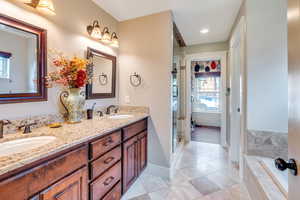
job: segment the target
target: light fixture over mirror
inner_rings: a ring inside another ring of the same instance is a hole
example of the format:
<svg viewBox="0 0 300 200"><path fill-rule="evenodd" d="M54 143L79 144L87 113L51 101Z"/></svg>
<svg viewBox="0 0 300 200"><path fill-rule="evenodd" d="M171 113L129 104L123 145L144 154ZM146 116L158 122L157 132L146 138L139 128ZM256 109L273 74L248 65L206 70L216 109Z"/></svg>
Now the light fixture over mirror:
<svg viewBox="0 0 300 200"><path fill-rule="evenodd" d="M55 15L55 11L54 6L52 0L40 0L36 7L36 9L44 13L52 15Z"/></svg>
<svg viewBox="0 0 300 200"><path fill-rule="evenodd" d="M114 31L111 36L111 46L115 47L119 47L119 44L117 35Z"/></svg>
<svg viewBox="0 0 300 200"><path fill-rule="evenodd" d="M54 6L52 0L19 0L20 2L25 3L25 4L35 8L39 11L43 13L51 15L55 15L55 11Z"/></svg>
<svg viewBox="0 0 300 200"><path fill-rule="evenodd" d="M103 31L102 32L99 23L99 21L95 20L92 25L87 26L87 31L89 35L93 38L98 40L106 44L110 44L113 47L119 47L119 43L117 34L114 31L111 35L108 27L104 27Z"/></svg>
<svg viewBox="0 0 300 200"><path fill-rule="evenodd" d="M102 34L102 42L106 43L110 43L111 41L111 36L108 28L106 27L105 27Z"/></svg>
<svg viewBox="0 0 300 200"><path fill-rule="evenodd" d="M102 32L100 28L99 22L96 19L93 23L93 25L91 25L87 26L87 31L91 37L95 38L96 39L101 39L102 37Z"/></svg>

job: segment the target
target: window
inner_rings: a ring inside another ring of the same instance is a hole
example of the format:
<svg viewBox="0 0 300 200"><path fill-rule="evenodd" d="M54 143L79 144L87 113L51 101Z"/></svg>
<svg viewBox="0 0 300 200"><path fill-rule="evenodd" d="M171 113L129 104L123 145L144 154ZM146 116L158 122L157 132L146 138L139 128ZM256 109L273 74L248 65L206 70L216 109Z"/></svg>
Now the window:
<svg viewBox="0 0 300 200"><path fill-rule="evenodd" d="M196 112L220 112L220 76L211 76L207 75L209 76L199 76L194 79L194 89L193 94L194 92L193 99L193 111Z"/></svg>
<svg viewBox="0 0 300 200"><path fill-rule="evenodd" d="M9 79L9 60L10 60L9 58L1 57L0 58L0 78L3 79Z"/></svg>

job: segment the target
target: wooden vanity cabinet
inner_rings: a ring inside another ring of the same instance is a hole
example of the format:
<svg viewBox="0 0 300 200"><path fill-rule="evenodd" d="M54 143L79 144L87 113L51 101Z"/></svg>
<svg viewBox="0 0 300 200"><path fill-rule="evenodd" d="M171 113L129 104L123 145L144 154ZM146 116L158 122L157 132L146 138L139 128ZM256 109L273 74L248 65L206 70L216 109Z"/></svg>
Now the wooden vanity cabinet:
<svg viewBox="0 0 300 200"><path fill-rule="evenodd" d="M148 140L147 135L147 131L145 131L143 132L137 136L138 138L138 144L137 142L138 148L138 175L141 174L146 167L147 165L147 152L148 154L147 147Z"/></svg>
<svg viewBox="0 0 300 200"><path fill-rule="evenodd" d="M85 168L80 169L63 179L58 182L42 192L37 196L31 199L34 200L87 200L88 197L87 192L88 191L87 186L87 176L88 174L87 167L83 167Z"/></svg>
<svg viewBox="0 0 300 200"><path fill-rule="evenodd" d="M90 140L56 153L47 157L29 164L7 174L0 176L0 200L98 200L120 200L123 193L127 191L147 165L147 118L118 130Z"/></svg>
<svg viewBox="0 0 300 200"><path fill-rule="evenodd" d="M125 193L135 181L146 167L147 165L147 121L143 120L124 129L124 137L126 141L123 144L123 193ZM130 139L126 140L128 138L125 134L132 136Z"/></svg>

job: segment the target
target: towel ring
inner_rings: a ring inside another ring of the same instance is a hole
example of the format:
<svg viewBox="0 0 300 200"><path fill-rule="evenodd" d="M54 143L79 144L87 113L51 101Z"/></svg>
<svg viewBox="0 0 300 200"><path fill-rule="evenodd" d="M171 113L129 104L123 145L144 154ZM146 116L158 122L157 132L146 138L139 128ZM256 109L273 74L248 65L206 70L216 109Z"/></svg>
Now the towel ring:
<svg viewBox="0 0 300 200"><path fill-rule="evenodd" d="M135 74L130 75L130 82L132 86L137 87L141 85L142 81L141 76L135 72L133 73ZM135 78L135 82L134 80Z"/></svg>
<svg viewBox="0 0 300 200"><path fill-rule="evenodd" d="M103 86L108 84L108 78L106 74L102 73L99 75L99 81L100 85L102 85ZM101 78L102 77L104 78Z"/></svg>

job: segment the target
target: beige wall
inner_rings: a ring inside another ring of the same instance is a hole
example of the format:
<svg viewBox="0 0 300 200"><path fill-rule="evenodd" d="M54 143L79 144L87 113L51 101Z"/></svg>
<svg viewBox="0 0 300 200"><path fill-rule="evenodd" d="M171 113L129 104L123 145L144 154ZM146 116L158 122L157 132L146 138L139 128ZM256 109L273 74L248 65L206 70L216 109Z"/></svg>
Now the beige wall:
<svg viewBox="0 0 300 200"><path fill-rule="evenodd" d="M171 149L171 74L173 46L172 36L173 32L171 12L164 12L148 16L126 21L120 23L118 28L120 36L119 62L120 68L120 104L137 105L150 107L151 117L149 121L149 159L150 163L162 166L169 167L170 163ZM142 85L136 88L130 85L129 80L130 75L135 72L139 73L142 78Z"/></svg>
<svg viewBox="0 0 300 200"><path fill-rule="evenodd" d="M17 1L1 0L0 3L1 13L18 19L42 28L47 29L48 33L48 48L61 51L70 56L74 55L85 56L85 51L88 46L110 54L117 55L117 51L116 50L90 39L86 32L86 26L92 23L92 20L99 19L103 28L104 25L109 27L111 31L116 31L118 22L115 19L105 12L90 0L53 0L57 15L53 16L42 15L36 12L36 10ZM58 95L60 90L59 88L53 88L48 90L48 101L44 102L0 105L0 119L5 118L25 117L43 114L54 113L60 112L59 111ZM97 100L98 105L105 105L119 102L116 97L115 99ZM88 101L86 106L89 106L93 101ZM48 71L52 70L49 64L48 66Z"/></svg>
<svg viewBox="0 0 300 200"><path fill-rule="evenodd" d="M215 43L209 43L205 44L191 45L184 48L184 51L186 55L189 54L193 54L209 52L222 51L227 51L229 48L228 42L219 42Z"/></svg>

